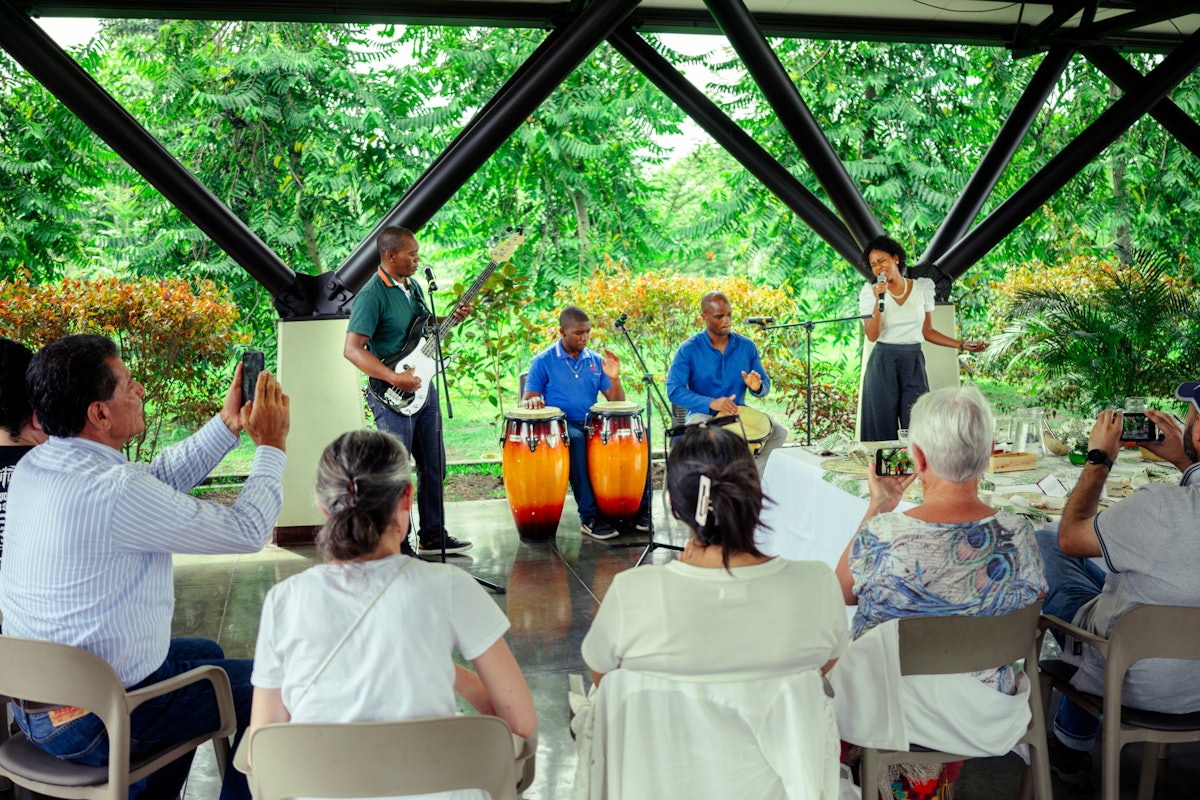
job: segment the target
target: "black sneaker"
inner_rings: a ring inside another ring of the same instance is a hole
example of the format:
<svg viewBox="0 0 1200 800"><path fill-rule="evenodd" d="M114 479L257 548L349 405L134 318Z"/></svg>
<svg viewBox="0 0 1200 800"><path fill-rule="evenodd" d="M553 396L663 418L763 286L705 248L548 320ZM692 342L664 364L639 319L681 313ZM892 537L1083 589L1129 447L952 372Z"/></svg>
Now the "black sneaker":
<svg viewBox="0 0 1200 800"><path fill-rule="evenodd" d="M598 540L605 540L613 538L620 534L613 526L603 519L598 518L581 524L581 532L586 535Z"/></svg>
<svg viewBox="0 0 1200 800"><path fill-rule="evenodd" d="M635 530L640 533L644 533L649 532L651 525L650 511L646 511L638 515L637 519L635 520L634 527Z"/></svg>
<svg viewBox="0 0 1200 800"><path fill-rule="evenodd" d="M1089 752L1074 749L1061 742L1051 730L1048 736L1048 756L1051 772L1056 775L1064 786L1074 791L1093 791L1095 786L1092 760Z"/></svg>
<svg viewBox="0 0 1200 800"><path fill-rule="evenodd" d="M401 554L412 557L416 557L416 553L413 549L411 543L406 536L401 542L400 549Z"/></svg>
<svg viewBox="0 0 1200 800"><path fill-rule="evenodd" d="M472 547L472 543L459 540L445 533L445 555L454 555L464 553ZM442 553L442 542L438 539L437 540L423 541L419 544L417 553L422 557L439 557Z"/></svg>

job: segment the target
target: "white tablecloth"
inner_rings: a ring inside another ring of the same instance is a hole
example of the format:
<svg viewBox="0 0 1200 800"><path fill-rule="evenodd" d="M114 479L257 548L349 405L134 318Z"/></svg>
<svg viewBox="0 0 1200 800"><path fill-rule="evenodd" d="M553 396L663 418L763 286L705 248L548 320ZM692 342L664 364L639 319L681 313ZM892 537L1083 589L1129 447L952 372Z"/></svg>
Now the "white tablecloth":
<svg viewBox="0 0 1200 800"><path fill-rule="evenodd" d="M773 451L763 476L763 490L774 502L765 505L756 538L759 548L765 555L777 555L794 560L818 560L835 567L844 549L857 530L868 507L868 499L858 497L823 479L824 472L819 464L826 459L799 448L786 448ZM1081 469L1068 464L1065 458L1046 457L1040 463L1037 471L984 476L996 484L997 495L1015 492L1040 491L1034 482L1052 470L1071 487ZM1136 452L1122 452L1113 473L1113 478L1147 471L1147 465L1138 460ZM1156 472L1156 481L1177 482L1177 473L1166 464L1151 468ZM1035 521L1035 527L1057 528L1058 518L1047 521ZM898 507L902 512L914 505L903 500Z"/></svg>

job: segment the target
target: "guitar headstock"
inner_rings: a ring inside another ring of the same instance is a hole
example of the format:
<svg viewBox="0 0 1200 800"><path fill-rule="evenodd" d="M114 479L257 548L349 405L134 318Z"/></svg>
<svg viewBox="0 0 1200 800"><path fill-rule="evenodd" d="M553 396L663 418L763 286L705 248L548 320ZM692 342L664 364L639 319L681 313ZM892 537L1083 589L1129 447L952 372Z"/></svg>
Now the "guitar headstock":
<svg viewBox="0 0 1200 800"><path fill-rule="evenodd" d="M490 250L490 257L493 262L499 264L505 262L510 258L517 247L525 241L522 226L518 226L515 230L511 227L507 229L507 235L502 241Z"/></svg>

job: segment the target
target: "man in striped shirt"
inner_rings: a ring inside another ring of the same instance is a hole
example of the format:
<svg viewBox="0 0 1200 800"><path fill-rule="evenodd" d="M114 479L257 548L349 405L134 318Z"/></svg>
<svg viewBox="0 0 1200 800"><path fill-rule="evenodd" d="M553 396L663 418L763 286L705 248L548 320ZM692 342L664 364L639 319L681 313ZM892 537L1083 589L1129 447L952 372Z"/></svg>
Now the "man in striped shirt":
<svg viewBox="0 0 1200 800"><path fill-rule="evenodd" d="M252 553L266 545L281 508L285 445L289 424L288 399L270 373L261 373L253 402L242 404L240 365L218 413L193 436L161 452L150 465L129 463L121 448L144 429L143 390L106 337L78 334L52 342L35 355L28 372L30 399L49 441L20 460L10 486L4 559L0 566L0 603L4 634L70 644L104 657L129 689L153 684L203 664L219 664L230 675L240 731L249 723L251 660L226 658L215 641L170 638L174 602L172 553ZM204 682L144 703L132 713L133 758L217 727L216 703L211 688ZM85 710L14 700L15 719L35 744L55 755L95 766L107 763L108 743L100 720ZM249 478L232 508L188 495L237 443L243 429L258 446ZM190 767L190 754L133 786L130 797L175 798ZM221 798L250 797L243 775L228 768Z"/></svg>

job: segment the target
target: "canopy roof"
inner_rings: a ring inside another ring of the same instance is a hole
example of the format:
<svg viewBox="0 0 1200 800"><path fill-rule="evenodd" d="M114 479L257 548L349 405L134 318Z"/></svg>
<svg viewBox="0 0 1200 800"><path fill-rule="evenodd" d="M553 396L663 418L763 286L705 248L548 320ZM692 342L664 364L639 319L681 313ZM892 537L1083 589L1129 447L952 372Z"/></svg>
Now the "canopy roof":
<svg viewBox="0 0 1200 800"><path fill-rule="evenodd" d="M1097 44L1155 50L1172 48L1200 26L1200 2L1176 0L1098 0L1094 2L999 2L991 0L839 0L835 3L812 0L748 0L747 5L765 34L792 37L979 44L1009 47L1019 52L1043 49L1055 42L1077 45ZM10 0L10 5L33 16L71 16L167 18L267 19L289 21L382 22L551 28L578 14L584 3L549 0L193 0L49 0L43 3ZM631 17L641 30L659 32L718 32L715 22L702 0L644 0Z"/></svg>

